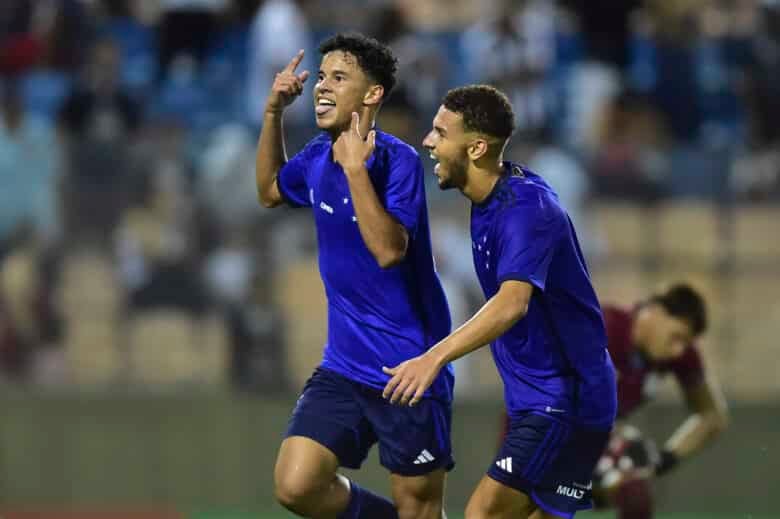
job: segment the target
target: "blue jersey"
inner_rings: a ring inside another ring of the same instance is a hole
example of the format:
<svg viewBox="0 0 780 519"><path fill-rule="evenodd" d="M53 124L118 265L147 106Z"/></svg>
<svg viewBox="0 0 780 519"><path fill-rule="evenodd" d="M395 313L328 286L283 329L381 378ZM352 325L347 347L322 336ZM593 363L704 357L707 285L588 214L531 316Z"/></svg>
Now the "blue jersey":
<svg viewBox="0 0 780 519"><path fill-rule="evenodd" d="M471 207L471 228L474 263L485 297L489 299L497 293L501 283L508 280L525 281L535 286L526 315L491 344L492 354L505 386L505 401L510 415L535 410L567 416L574 422L594 428L610 428L616 413L616 386L614 369L606 347L607 339L601 312L572 224L556 195L544 180L532 172L507 162L504 173L487 199Z"/></svg>
<svg viewBox="0 0 780 519"><path fill-rule="evenodd" d="M277 183L282 194L290 206L312 208L317 231L320 271L328 301L328 336L321 365L350 379L375 388L384 388L389 378L382 370L382 366L392 367L424 352L450 332L451 323L446 299L434 267L424 186L424 171L417 152L407 144L389 134L377 131L375 151L367 163L367 169L378 198L387 211L408 231L409 240L406 256L399 265L383 270L363 241L352 204L348 183L342 168L333 159L331 138L325 132L319 135L280 170ZM427 394L451 400L454 381L452 367L443 370Z"/></svg>

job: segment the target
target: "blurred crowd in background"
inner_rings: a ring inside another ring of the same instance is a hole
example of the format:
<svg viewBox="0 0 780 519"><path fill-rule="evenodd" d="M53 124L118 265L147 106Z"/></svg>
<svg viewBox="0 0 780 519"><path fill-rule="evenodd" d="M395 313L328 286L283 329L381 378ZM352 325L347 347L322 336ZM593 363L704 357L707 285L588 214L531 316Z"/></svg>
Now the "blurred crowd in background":
<svg viewBox="0 0 780 519"><path fill-rule="evenodd" d="M774 0L230 0L2 0L0 7L0 377L9 381L34 384L227 385L250 391L280 391L290 388L291 340L310 343L309 355L318 355L324 336L305 316L323 314L322 305L306 313L317 287L316 245L306 212L264 210L257 204L254 183L254 151L267 90L275 73L301 48L307 51L300 69L317 70L319 40L339 30L358 30L389 44L399 57L399 86L381 110L379 126L418 147L447 88L474 82L492 83L507 92L515 106L518 130L507 155L534 168L556 188L580 230L582 242L593 266L611 256L611 239L589 221L592 204L613 201L642 209L671 201L701 200L725 213L738 204L778 203L780 194L780 2ZM456 323L465 320L480 301L471 264L466 211L458 198L438 191L431 175L428 193L438 265ZM289 109L285 120L289 151L294 152L316 133L310 90Z"/></svg>

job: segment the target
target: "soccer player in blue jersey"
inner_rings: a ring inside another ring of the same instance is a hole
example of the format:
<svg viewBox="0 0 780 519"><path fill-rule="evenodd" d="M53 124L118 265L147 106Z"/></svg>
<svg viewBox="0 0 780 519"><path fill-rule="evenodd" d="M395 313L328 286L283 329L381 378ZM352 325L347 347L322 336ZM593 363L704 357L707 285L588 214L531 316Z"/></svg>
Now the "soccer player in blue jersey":
<svg viewBox="0 0 780 519"><path fill-rule="evenodd" d="M571 221L554 192L540 176L516 164L502 161L503 151L514 129L514 113L505 95L490 86L476 85L456 89L448 92L423 143L437 161L435 172L441 189L458 188L471 202L471 232L475 267L487 302L470 320L421 356L384 371L392 376L383 393L392 403L415 406L444 365L489 343L504 386L505 401L510 421L508 434L488 472L471 496L466 511L466 518L572 518L577 511L591 507L591 474L606 444L616 413L616 383L601 313Z"/></svg>
<svg viewBox="0 0 780 519"><path fill-rule="evenodd" d="M278 456L274 474L276 497L286 508L302 516L317 518L441 518L445 473L453 467L450 432L453 373L449 366L436 375L416 408L394 406L382 398L382 389L390 378L381 369L419 355L450 332L450 317L444 293L434 269L424 188L424 172L419 156L411 146L375 128L373 119L395 84L396 61L389 49L375 40L356 34L334 36L321 44L322 59L314 90L316 121L322 132L289 160L286 155L282 128L283 110L301 93L309 72L296 72L303 50L276 77L268 99L257 153L256 170L259 199L266 208L284 204L312 209L319 246L319 265L328 301L328 333L322 363L308 381L294 411ZM359 468L373 443L379 443L380 463L389 470L394 504L362 488L337 473L339 467Z"/></svg>

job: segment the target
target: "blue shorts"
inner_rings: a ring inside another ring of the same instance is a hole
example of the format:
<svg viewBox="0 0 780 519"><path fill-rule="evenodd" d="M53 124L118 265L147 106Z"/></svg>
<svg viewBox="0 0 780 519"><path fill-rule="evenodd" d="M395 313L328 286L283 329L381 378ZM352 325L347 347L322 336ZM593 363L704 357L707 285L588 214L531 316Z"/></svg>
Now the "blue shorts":
<svg viewBox="0 0 780 519"><path fill-rule="evenodd" d="M609 438L609 431L586 429L578 427L551 415L539 412L531 412L511 419L506 437L487 475L502 484L525 493L544 511L565 518L572 518L577 511L592 508L592 475L597 462L604 450Z"/></svg>
<svg viewBox="0 0 780 519"><path fill-rule="evenodd" d="M302 436L310 438L331 450L338 458L341 466L356 469L360 467L374 443L379 443L380 464L393 473L405 476L418 476L443 468L450 471L454 466L450 440L451 418L451 405L438 399L424 398L414 407L393 405L383 398L381 390L363 385L327 369L318 368L306 384L291 417L286 436Z"/></svg>

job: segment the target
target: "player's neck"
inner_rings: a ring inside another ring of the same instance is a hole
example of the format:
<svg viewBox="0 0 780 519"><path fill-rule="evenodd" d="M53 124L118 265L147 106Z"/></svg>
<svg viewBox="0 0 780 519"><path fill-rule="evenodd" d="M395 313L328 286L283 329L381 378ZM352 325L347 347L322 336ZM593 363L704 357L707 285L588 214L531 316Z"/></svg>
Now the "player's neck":
<svg viewBox="0 0 780 519"><path fill-rule="evenodd" d="M359 133L365 139L366 138L370 130L375 129L375 124L376 112L366 111L361 113L360 112ZM331 128L325 131L330 135L332 142L335 142L342 133L350 129L350 125L348 122L345 127Z"/></svg>
<svg viewBox="0 0 780 519"><path fill-rule="evenodd" d="M461 191L468 198L475 204L480 204L486 201L493 191L504 171L501 160L500 159L484 167L480 167L472 163L469 168L466 184Z"/></svg>

